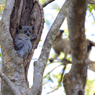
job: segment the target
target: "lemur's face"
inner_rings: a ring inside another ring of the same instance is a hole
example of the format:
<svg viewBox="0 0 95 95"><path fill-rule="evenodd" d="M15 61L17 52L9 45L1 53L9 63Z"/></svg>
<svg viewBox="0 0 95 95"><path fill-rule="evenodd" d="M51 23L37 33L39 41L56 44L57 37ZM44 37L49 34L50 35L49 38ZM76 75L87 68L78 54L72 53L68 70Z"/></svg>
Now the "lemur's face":
<svg viewBox="0 0 95 95"><path fill-rule="evenodd" d="M27 35L28 36L32 35L33 33L34 26L25 26L19 25L19 29L20 33L23 33Z"/></svg>

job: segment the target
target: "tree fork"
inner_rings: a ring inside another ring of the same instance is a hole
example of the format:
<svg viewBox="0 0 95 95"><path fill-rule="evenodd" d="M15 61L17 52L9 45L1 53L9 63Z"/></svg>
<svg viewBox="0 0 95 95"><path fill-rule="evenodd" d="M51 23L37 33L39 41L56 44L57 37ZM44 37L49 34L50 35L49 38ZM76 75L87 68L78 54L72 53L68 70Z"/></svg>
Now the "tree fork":
<svg viewBox="0 0 95 95"><path fill-rule="evenodd" d="M11 15L10 30L11 34L14 40L15 34L16 29L19 24L23 25L27 25L34 26L34 33L37 34L38 34L38 35L37 39L33 42L32 41L33 48L30 53L27 59L25 60L23 60L23 62L25 74L26 82L27 80L27 74L30 62L33 55L34 51L37 47L38 43L39 43L43 28L44 23L43 10L38 1L36 0L32 1L34 0L16 0L15 3L13 11Z"/></svg>
<svg viewBox="0 0 95 95"><path fill-rule="evenodd" d="M44 23L43 10L38 1L34 0L6 0L5 8L4 10L3 17L1 23L1 28L0 35L3 35L1 36L0 37L0 42L2 49L2 71L15 85L21 93L25 93L27 88L28 88L27 83L27 74L30 62L33 55L34 51L37 47L38 43L39 43L43 28ZM34 26L34 33L39 35L38 36L37 39L33 41L32 46L33 44L33 48L30 53L27 59L25 60L22 59L17 56L15 49L14 41L16 29L19 24L25 25L29 25ZM6 83L5 84L3 80L2 82L2 95L14 95Z"/></svg>

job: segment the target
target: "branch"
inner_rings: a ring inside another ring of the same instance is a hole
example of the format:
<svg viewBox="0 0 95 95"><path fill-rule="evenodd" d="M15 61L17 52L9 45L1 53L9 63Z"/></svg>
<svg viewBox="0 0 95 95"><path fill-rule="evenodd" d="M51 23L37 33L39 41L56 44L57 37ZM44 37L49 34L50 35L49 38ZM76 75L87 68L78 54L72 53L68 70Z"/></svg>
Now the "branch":
<svg viewBox="0 0 95 95"><path fill-rule="evenodd" d="M88 67L89 65L88 69L93 71L94 73L95 71L95 61L88 60ZM56 62L54 63L61 62L62 62L62 65L66 65L71 64L73 63L67 59L65 60L66 62L65 64L64 60L57 60L52 63Z"/></svg>
<svg viewBox="0 0 95 95"><path fill-rule="evenodd" d="M63 67L61 76L60 81L60 85L63 79L63 76L65 72L66 66L68 65L64 65L64 67Z"/></svg>
<svg viewBox="0 0 95 95"><path fill-rule="evenodd" d="M46 0L42 5L42 7L44 7L48 5L50 3L56 0ZM94 5L95 5L95 0L88 0L88 3Z"/></svg>
<svg viewBox="0 0 95 95"><path fill-rule="evenodd" d="M58 90L59 86L55 86L55 87L51 89L54 89L46 94L48 94L52 93L57 90Z"/></svg>
<svg viewBox="0 0 95 95"><path fill-rule="evenodd" d="M95 72L95 61L89 61L88 66L89 64L89 68L87 68Z"/></svg>
<svg viewBox="0 0 95 95"><path fill-rule="evenodd" d="M9 79L4 73L0 72L0 76L5 83L9 86L12 91L13 91L14 95L21 95L21 94L18 89Z"/></svg>
<svg viewBox="0 0 95 95"><path fill-rule="evenodd" d="M88 3L94 5L95 5L95 0L88 0Z"/></svg>
<svg viewBox="0 0 95 95"><path fill-rule="evenodd" d="M44 70L46 66L46 65L49 55L52 44L57 32L59 29L64 20L67 15L67 9L69 5L69 1L67 0L63 5L55 20L50 29L48 34L47 35L46 39L43 46L40 57L39 57L38 61L34 62L34 71L33 84L32 91L34 95L40 95L42 88L42 81Z"/></svg>
<svg viewBox="0 0 95 95"><path fill-rule="evenodd" d="M46 74L43 78L44 78L57 68L60 66L63 66L61 64L59 65L58 66L54 68Z"/></svg>
<svg viewBox="0 0 95 95"><path fill-rule="evenodd" d="M42 5L42 7L44 7L48 5L50 3L56 0L46 0Z"/></svg>

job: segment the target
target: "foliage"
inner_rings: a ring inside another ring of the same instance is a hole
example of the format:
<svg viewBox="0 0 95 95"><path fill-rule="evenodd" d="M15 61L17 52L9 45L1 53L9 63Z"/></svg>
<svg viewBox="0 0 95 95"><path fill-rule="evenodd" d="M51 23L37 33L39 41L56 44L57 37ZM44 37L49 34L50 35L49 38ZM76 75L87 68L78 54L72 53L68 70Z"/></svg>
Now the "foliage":
<svg viewBox="0 0 95 95"><path fill-rule="evenodd" d="M1 0L0 5L0 16L1 16L5 6L5 0Z"/></svg>
<svg viewBox="0 0 95 95"><path fill-rule="evenodd" d="M88 9L91 14L92 12L95 8L95 5L88 4L87 9Z"/></svg>
<svg viewBox="0 0 95 95"><path fill-rule="evenodd" d="M44 0L40 0L40 3L44 3L46 1Z"/></svg>
<svg viewBox="0 0 95 95"><path fill-rule="evenodd" d="M94 92L95 86L94 88L95 83L92 81L95 81L95 79L93 80L91 80L87 79L86 90L86 95L93 95L94 93Z"/></svg>
<svg viewBox="0 0 95 95"><path fill-rule="evenodd" d="M95 5L88 4L87 10L88 9L90 13L89 17L90 16L92 16L92 17L94 21L94 25L95 23L95 13L94 15L95 11Z"/></svg>

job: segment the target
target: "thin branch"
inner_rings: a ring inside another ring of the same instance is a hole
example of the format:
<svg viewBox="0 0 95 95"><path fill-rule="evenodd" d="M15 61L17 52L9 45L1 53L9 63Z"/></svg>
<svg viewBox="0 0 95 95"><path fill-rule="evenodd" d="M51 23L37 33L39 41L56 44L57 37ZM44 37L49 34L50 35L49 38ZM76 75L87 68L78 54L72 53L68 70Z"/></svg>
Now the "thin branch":
<svg viewBox="0 0 95 95"><path fill-rule="evenodd" d="M57 90L58 90L59 86L55 86L52 91L51 91L46 94L49 94Z"/></svg>
<svg viewBox="0 0 95 95"><path fill-rule="evenodd" d="M42 7L44 7L48 5L50 3L56 0L46 0L42 5Z"/></svg>
<svg viewBox="0 0 95 95"><path fill-rule="evenodd" d="M95 0L88 0L88 3L94 5L95 5Z"/></svg>
<svg viewBox="0 0 95 95"><path fill-rule="evenodd" d="M44 7L48 5L50 3L56 0L46 0L42 5L42 7ZM88 0L88 3L94 5L95 5L95 0Z"/></svg>
<svg viewBox="0 0 95 95"><path fill-rule="evenodd" d="M63 65L60 65L62 64L58 65L58 66L54 68L43 77L44 78L57 68Z"/></svg>
<svg viewBox="0 0 95 95"><path fill-rule="evenodd" d="M94 21L95 23L95 18L93 14L94 13L90 13Z"/></svg>
<svg viewBox="0 0 95 95"><path fill-rule="evenodd" d="M89 61L88 64L89 68L87 68L95 72L95 61Z"/></svg>
<svg viewBox="0 0 95 95"><path fill-rule="evenodd" d="M5 83L9 86L12 91L13 91L14 95L21 95L20 91L18 89L9 79L4 73L0 72L0 76Z"/></svg>
<svg viewBox="0 0 95 95"><path fill-rule="evenodd" d="M63 76L67 65L65 64L63 68L62 75L61 73L60 84L62 82Z"/></svg>

